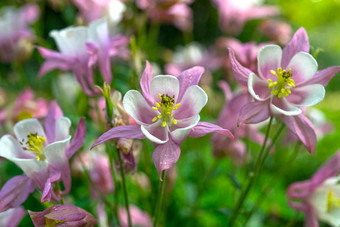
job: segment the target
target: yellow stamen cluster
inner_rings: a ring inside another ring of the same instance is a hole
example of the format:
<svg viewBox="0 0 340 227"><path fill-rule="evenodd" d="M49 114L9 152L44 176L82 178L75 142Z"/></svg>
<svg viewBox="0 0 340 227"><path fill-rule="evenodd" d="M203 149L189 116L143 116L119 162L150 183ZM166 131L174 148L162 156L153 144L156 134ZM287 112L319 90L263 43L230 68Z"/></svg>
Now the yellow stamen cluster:
<svg viewBox="0 0 340 227"><path fill-rule="evenodd" d="M162 122L162 127L166 127L167 124L175 124L176 126L177 122L176 119L174 119L172 115L172 111L177 109L180 105L180 103L176 104L174 104L174 100L175 96L171 97L168 94L164 95L159 94L159 96L160 102L156 102L155 104L156 106L152 108L161 112L158 116L153 118L152 121L154 122L158 120L159 118Z"/></svg>
<svg viewBox="0 0 340 227"><path fill-rule="evenodd" d="M289 95L291 92L290 88L295 87L295 82L292 78L291 80L292 75L291 73L291 69L288 70L288 72L280 67L280 68L277 69L277 73L273 70L271 70L271 72L272 74L277 76L278 80L274 82L270 79L268 79L269 84L268 87L272 90L271 93L279 98L285 97Z"/></svg>
<svg viewBox="0 0 340 227"><path fill-rule="evenodd" d="M340 208L340 198L339 198L335 196L333 191L331 189L328 193L327 200L327 211L330 211L331 210Z"/></svg>
<svg viewBox="0 0 340 227"><path fill-rule="evenodd" d="M20 142L20 143L23 147L24 150L28 150L33 151L36 155L36 159L39 161L44 161L46 157L45 158L44 149L44 144L47 138L38 136L37 133L28 133L27 138L28 139L26 143L23 142L25 141Z"/></svg>

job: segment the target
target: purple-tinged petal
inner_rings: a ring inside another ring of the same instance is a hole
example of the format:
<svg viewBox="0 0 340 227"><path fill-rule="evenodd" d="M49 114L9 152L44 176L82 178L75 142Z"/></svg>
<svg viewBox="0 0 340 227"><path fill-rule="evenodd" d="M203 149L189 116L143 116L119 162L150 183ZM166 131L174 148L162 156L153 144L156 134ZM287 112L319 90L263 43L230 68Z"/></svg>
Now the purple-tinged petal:
<svg viewBox="0 0 340 227"><path fill-rule="evenodd" d="M152 109L141 94L138 91L134 90L129 90L125 95L123 99L123 106L125 110L138 124L143 125L148 125L153 124L152 119L158 115L160 115L158 111Z"/></svg>
<svg viewBox="0 0 340 227"><path fill-rule="evenodd" d="M162 127L162 122L163 121L159 120L158 121L150 125L141 125L141 130L146 137L152 142L159 144L163 144L167 142L169 140L168 133L169 129L167 124L166 127Z"/></svg>
<svg viewBox="0 0 340 227"><path fill-rule="evenodd" d="M208 100L208 97L204 90L197 85L192 85L194 86L189 87L183 96L183 97L177 110L174 111L173 116L176 120L190 118L199 114L199 113L206 104Z"/></svg>
<svg viewBox="0 0 340 227"><path fill-rule="evenodd" d="M188 136L191 137L201 137L206 135L206 134L215 132L226 136L230 138L234 139L234 137L230 131L219 126L208 122L199 122L196 126L192 128Z"/></svg>
<svg viewBox="0 0 340 227"><path fill-rule="evenodd" d="M154 101L157 102L161 101L159 98L159 94L162 95L167 95L171 97L175 96L175 104L178 98L179 90L180 86L179 81L176 77L168 75L158 75L153 78L151 82L150 89L150 94Z"/></svg>
<svg viewBox="0 0 340 227"><path fill-rule="evenodd" d="M246 87L248 82L248 77L251 72L252 71L247 68L243 67L237 60L235 56L235 54L233 50L229 48L228 50L229 52L229 57L232 69L233 74L235 78L241 85Z"/></svg>
<svg viewBox="0 0 340 227"><path fill-rule="evenodd" d="M26 119L16 123L13 129L18 141L27 141L27 137L29 133L33 134L37 133L38 136L42 137L46 137L45 134L43 127L37 119L32 118L30 119Z"/></svg>
<svg viewBox="0 0 340 227"><path fill-rule="evenodd" d="M325 95L325 89L322 85L318 84L312 84L301 87L294 88L294 90L290 95L286 97L287 101L295 105L300 106L313 106L322 101Z"/></svg>
<svg viewBox="0 0 340 227"><path fill-rule="evenodd" d="M5 183L0 192L0 212L3 212L11 208L13 208L17 207L21 204L27 199L28 195L34 191L35 185L31 179L24 175L20 175L12 178Z"/></svg>
<svg viewBox="0 0 340 227"><path fill-rule="evenodd" d="M177 77L179 82L180 88L180 89L177 101L180 102L187 89L191 86L196 85L198 85L200 79L204 72L204 68L199 66L194 66L196 67L193 67L184 71Z"/></svg>
<svg viewBox="0 0 340 227"><path fill-rule="evenodd" d="M248 90L252 97L258 101L264 101L269 98L270 98L271 95L270 90L268 87L269 84L268 81L261 79L255 74L254 73L250 73L249 75L248 82Z"/></svg>
<svg viewBox="0 0 340 227"><path fill-rule="evenodd" d="M46 182L42 193L41 202L47 202L51 201L52 195L54 193L53 190L52 183L59 181L61 177L61 173L58 171L51 171L53 172L49 178L48 178ZM59 196L57 196L57 197L59 201Z"/></svg>
<svg viewBox="0 0 340 227"><path fill-rule="evenodd" d="M94 67L95 63L96 64L98 60L98 54L99 48L98 44L97 44L93 42L87 42L86 44L86 48L87 52L91 55L90 56L88 63L88 67L90 68Z"/></svg>
<svg viewBox="0 0 340 227"><path fill-rule="evenodd" d="M271 70L277 71L277 69L281 66L282 50L280 46L276 45L267 45L265 46L259 50L258 55L258 67L259 77L267 80L268 79L275 81L277 80L277 77L271 73Z"/></svg>
<svg viewBox="0 0 340 227"><path fill-rule="evenodd" d="M10 209L4 212L1 212L0 215L0 226L9 227L17 227L21 221L23 217L27 215L27 214L26 210L22 207L21 206L19 207Z"/></svg>
<svg viewBox="0 0 340 227"><path fill-rule="evenodd" d="M188 135L192 129L193 127L197 125L200 119L200 116L198 115L191 118L183 120L178 120L176 126L175 124L174 128L176 127L177 128L170 132L171 136L171 137L177 144L181 144Z"/></svg>
<svg viewBox="0 0 340 227"><path fill-rule="evenodd" d="M229 102L232 98L233 95L230 88L229 84L225 81L219 81L218 84L219 88L223 91L226 101Z"/></svg>
<svg viewBox="0 0 340 227"><path fill-rule="evenodd" d="M38 6L35 4L26 4L21 10L22 15L20 16L23 16L23 20L28 24L33 23L38 19L40 14L40 10Z"/></svg>
<svg viewBox="0 0 340 227"><path fill-rule="evenodd" d="M305 221L304 226L307 227L319 227L318 219L317 218L317 214L315 212L314 208L310 205L309 204L306 206L305 217Z"/></svg>
<svg viewBox="0 0 340 227"><path fill-rule="evenodd" d="M263 18L273 16L280 14L280 11L278 7L274 6L261 6L259 7L253 6L247 10L246 15L246 20L254 19L259 18ZM241 2L240 4L242 4Z"/></svg>
<svg viewBox="0 0 340 227"><path fill-rule="evenodd" d="M299 138L299 139L304 145L309 153L313 154L314 152L317 139L314 127L311 121L306 117L302 114L293 117L291 116L282 116L282 118L285 124L290 131Z"/></svg>
<svg viewBox="0 0 340 227"><path fill-rule="evenodd" d="M270 114L270 110L269 108L270 102L268 99L267 101L259 102L253 102L249 103L242 107L239 115L238 124L253 124L258 123L264 121L269 118Z"/></svg>
<svg viewBox="0 0 340 227"><path fill-rule="evenodd" d="M286 70L292 69L291 70L292 78L297 86L301 83L308 80L313 77L317 70L318 66L317 62L316 61L309 53L303 52L297 52L299 53L295 54L291 60L286 68Z"/></svg>
<svg viewBox="0 0 340 227"><path fill-rule="evenodd" d="M58 118L63 116L63 112L62 111L55 100L54 100L49 104L48 111L45 122L45 127L47 139L48 143L55 141L55 136L56 128L55 130L56 125L56 121Z"/></svg>
<svg viewBox="0 0 340 227"><path fill-rule="evenodd" d="M67 150L66 151L66 158L69 159L73 156L74 153L83 145L85 137L86 137L86 132L85 117L82 117L79 121L77 128L71 143Z"/></svg>
<svg viewBox="0 0 340 227"><path fill-rule="evenodd" d="M125 126L120 126L113 128L106 132L98 138L92 146L91 149L96 146L101 144L111 139L119 138L138 139L144 139L145 137L146 136L142 133L141 128L138 124L138 126L132 125L123 125Z"/></svg>
<svg viewBox="0 0 340 227"><path fill-rule="evenodd" d="M105 52L101 52L101 55L100 53L98 61L99 65L99 68L104 80L107 84L110 84L112 80L111 64L111 60L108 52L104 51Z"/></svg>
<svg viewBox="0 0 340 227"><path fill-rule="evenodd" d="M288 116L294 116L298 115L302 113L302 110L296 106L288 102L286 98L277 98L275 95L273 98L272 96L272 101L270 105L270 107L271 111L275 114L282 114Z"/></svg>
<svg viewBox="0 0 340 227"><path fill-rule="evenodd" d="M284 70L293 57L293 56L299 52L304 52L308 53L309 51L309 41L308 36L304 28L302 27L298 29L291 40L285 47L283 50L282 55L282 61L281 65Z"/></svg>
<svg viewBox="0 0 340 227"><path fill-rule="evenodd" d="M311 188L314 189L316 188L329 178L338 176L338 175L340 172L340 151L336 151L338 152L332 156L334 157L331 158L320 168L318 170L313 176L311 180Z"/></svg>
<svg viewBox="0 0 340 227"><path fill-rule="evenodd" d="M180 146L170 139L167 143L162 144L158 144L155 148L152 157L154 164L157 169L159 177L160 177L161 172L170 168L178 161L180 154Z"/></svg>
<svg viewBox="0 0 340 227"><path fill-rule="evenodd" d="M142 91L144 97L149 104L150 105L154 105L154 101L152 97L151 98L150 88L152 77L152 68L149 62L147 60L146 63L145 69L142 75L140 82L140 84Z"/></svg>
<svg viewBox="0 0 340 227"><path fill-rule="evenodd" d="M340 66L332 66L317 72L315 74L311 79L302 83L301 86L307 84L320 84L326 87L331 79L339 72L340 72Z"/></svg>

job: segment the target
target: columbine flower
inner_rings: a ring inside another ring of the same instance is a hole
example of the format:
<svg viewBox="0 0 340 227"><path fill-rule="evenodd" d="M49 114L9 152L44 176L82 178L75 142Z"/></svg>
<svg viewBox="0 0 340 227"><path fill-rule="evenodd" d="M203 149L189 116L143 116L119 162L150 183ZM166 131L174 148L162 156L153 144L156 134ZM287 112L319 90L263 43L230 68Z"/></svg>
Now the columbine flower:
<svg viewBox="0 0 340 227"><path fill-rule="evenodd" d="M173 23L175 26L183 31L192 31L192 11L188 5L192 3L192 0L178 0L180 1L174 0L137 0L137 6L145 11L152 21L158 22L169 23Z"/></svg>
<svg viewBox="0 0 340 227"><path fill-rule="evenodd" d="M29 211L29 214L35 227L54 226L78 226L91 227L95 226L97 222L93 215L86 211L78 207L71 205L54 205L40 212L35 212Z"/></svg>
<svg viewBox="0 0 340 227"><path fill-rule="evenodd" d="M1 10L0 15L1 15L0 20L0 58L5 62L9 62L23 60L29 57L32 51L32 42L34 38L34 35L32 31L29 27L29 25L35 22L39 15L39 9L37 5L33 4L28 4L19 9L16 9L12 7L6 7Z"/></svg>
<svg viewBox="0 0 340 227"><path fill-rule="evenodd" d="M340 170L340 150L335 155L314 174L310 180L295 183L289 186L287 193L289 200L288 202L291 207L299 211L304 212L306 217L305 226L312 227L318 227L318 219L327 223L333 226L340 226L340 220L339 214L340 210L340 180L339 176Z"/></svg>
<svg viewBox="0 0 340 227"><path fill-rule="evenodd" d="M263 134L260 133L255 126L251 125L243 125L237 126L237 121L240 110L243 106L249 102L250 97L248 93L244 92L240 92L236 94L232 93L229 86L226 82L222 81L218 84L223 91L227 102L223 108L217 120L216 124L224 128L228 128L233 134L235 138L234 140L230 139L218 134L215 134L212 136L213 152L215 156L220 157L228 156L237 164L243 164L245 159L246 149L245 145L240 139L244 137L248 137L255 142L260 144L263 142L264 138Z"/></svg>
<svg viewBox="0 0 340 227"><path fill-rule="evenodd" d="M77 27L71 27L58 31L53 31L49 34L54 38L61 53L49 50L42 47L38 47L39 52L46 60L40 69L39 77L56 68L63 70L72 71L75 75L77 80L87 95L93 95L99 92L94 86L93 69L97 63L105 82L110 83L112 79L110 64L110 57L115 56L126 55L125 47L128 42L127 38L120 35L117 35L110 39L107 22L104 18L91 23L88 27L81 26Z"/></svg>
<svg viewBox="0 0 340 227"><path fill-rule="evenodd" d="M278 8L274 6L258 6L260 2L259 0L212 0L216 5L219 11L219 16L220 26L224 31L228 33L238 35L242 30L244 25L248 20L267 17L272 16L279 14Z"/></svg>
<svg viewBox="0 0 340 227"><path fill-rule="evenodd" d="M55 102L51 102L45 124L45 130L37 119L28 119L18 122L14 127L14 133L16 138L10 135L4 135L0 140L0 156L12 161L22 169L25 175L17 176L9 180L2 188L0 192L0 212L19 205L26 200L27 196L33 191L36 185L42 192L42 202L53 200L59 200L59 194L65 194L69 192L71 185L71 179L68 161L73 154L82 146L86 132L84 118L80 119L74 138L70 144L71 137L69 134L70 120L62 115L62 112ZM54 192L52 184L61 180L66 190Z"/></svg>
<svg viewBox="0 0 340 227"><path fill-rule="evenodd" d="M202 67L194 67L185 71L177 77L169 75L159 75L152 78L151 67L148 61L140 82L143 95L139 92L135 90L131 90L126 93L123 100L123 104L125 111L140 125L127 125L113 128L98 138L93 147L113 138L127 138L142 139L147 138L156 146L153 156L153 161L159 173L163 170L168 169L176 163L180 155L180 145L187 136L194 137L200 137L208 133L217 132L233 138L229 130L207 122L199 122L200 118L199 113L207 102L207 94L197 85L204 70Z"/></svg>
<svg viewBox="0 0 340 227"><path fill-rule="evenodd" d="M249 92L256 101L245 105L242 109L239 118L239 123L257 123L266 119L271 115L275 115L281 118L289 129L304 143L309 152L313 153L314 151L316 140L315 130L311 122L302 113L301 107L306 106L312 106L318 103L324 98L325 92L324 86L326 86L331 78L340 70L339 66L330 67L321 71L317 72L317 63L313 57L308 53L309 49L308 37L304 29L300 28L295 34L293 38L283 50L277 45L268 45L262 48L258 54L258 75L252 72L238 63L232 53L230 56L234 75L241 84L248 87Z"/></svg>
<svg viewBox="0 0 340 227"><path fill-rule="evenodd" d="M94 0L72 0L75 5L79 8L80 12L80 16L88 23L101 18L105 16L108 20L109 24L114 23L112 24L116 24L121 21L124 12L126 8L124 4L122 1L116 0L100 0L102 1Z"/></svg>

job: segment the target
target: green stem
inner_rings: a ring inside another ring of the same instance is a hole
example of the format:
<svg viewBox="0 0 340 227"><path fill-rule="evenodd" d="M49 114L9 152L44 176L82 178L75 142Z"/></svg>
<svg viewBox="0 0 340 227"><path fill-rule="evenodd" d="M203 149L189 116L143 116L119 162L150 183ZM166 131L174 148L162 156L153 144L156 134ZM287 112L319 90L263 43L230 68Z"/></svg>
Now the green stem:
<svg viewBox="0 0 340 227"><path fill-rule="evenodd" d="M60 193L61 192L60 183L59 182L55 182L55 187L57 194L61 195L60 196L60 204L63 205L64 205L64 202L63 197Z"/></svg>
<svg viewBox="0 0 340 227"><path fill-rule="evenodd" d="M158 220L161 212L159 211L161 210L164 196L165 180L165 170L163 170L161 174L160 185L159 195L158 198L154 213L155 214L154 218L153 227L156 227L157 225Z"/></svg>
<svg viewBox="0 0 340 227"><path fill-rule="evenodd" d="M273 117L270 117L270 120L267 129L264 141L261 148L260 152L256 161L254 172L251 172L248 184L246 188L242 193L239 198L238 202L229 223L229 226L233 226L239 214L245 200L249 192L257 177L258 177L259 171L261 168L262 161L264 153L265 148L269 137L269 133L272 125Z"/></svg>
<svg viewBox="0 0 340 227"><path fill-rule="evenodd" d="M114 207L113 211L115 215L117 222L118 226L120 226L120 223L118 213L119 195L119 191L118 182L115 173L114 164L113 166L114 160L113 151L110 146L111 145L106 144L106 150L108 154L109 158L110 169L112 177L112 179L114 183L115 187L114 194Z"/></svg>
<svg viewBox="0 0 340 227"><path fill-rule="evenodd" d="M125 176L124 168L122 159L121 155L121 151L118 149L117 148L118 160L119 158L120 171L122 180L124 195L125 204L126 210L128 217L128 223L129 227L132 227L131 217L129 207L128 195L127 190Z"/></svg>
<svg viewBox="0 0 340 227"><path fill-rule="evenodd" d="M294 150L286 162L286 163L278 172L269 182L270 182L262 191L268 196L272 191L274 189L274 185L278 182L277 179L282 177L281 176L290 168L290 165L296 158L299 152L301 147L301 143L299 142L298 142L295 147ZM250 212L248 213L244 223L244 227L245 226L252 215L256 210L257 208L261 206L262 203L266 197L261 196L256 200L255 204ZM267 148L270 149L270 147Z"/></svg>

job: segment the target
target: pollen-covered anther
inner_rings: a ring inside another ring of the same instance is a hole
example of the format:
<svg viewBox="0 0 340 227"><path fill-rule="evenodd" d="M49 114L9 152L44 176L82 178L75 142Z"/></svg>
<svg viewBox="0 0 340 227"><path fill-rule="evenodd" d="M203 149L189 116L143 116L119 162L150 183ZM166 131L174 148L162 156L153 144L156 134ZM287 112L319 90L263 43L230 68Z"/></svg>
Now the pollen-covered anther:
<svg viewBox="0 0 340 227"><path fill-rule="evenodd" d="M22 142L20 143L23 147L24 150L29 150L34 152L38 161L44 161L45 159L44 148L44 144L46 140L46 138L44 137L38 136L37 133L28 133L27 137L27 141L26 143Z"/></svg>
<svg viewBox="0 0 340 227"><path fill-rule="evenodd" d="M291 69L288 70L288 72L280 67L280 68L277 69L277 73L273 70L269 71L278 78L278 80L274 82L270 79L268 79L269 84L268 87L268 88L272 90L271 93L279 98L286 97L290 94L291 94L291 88L294 87L295 87L295 82L292 78L291 80L292 75L291 73Z"/></svg>
<svg viewBox="0 0 340 227"><path fill-rule="evenodd" d="M340 207L340 198L336 197L335 193L331 190L328 192L327 201L327 211L329 211Z"/></svg>
<svg viewBox="0 0 340 227"><path fill-rule="evenodd" d="M154 107L153 105L152 109L153 109L160 112L160 114L152 119L152 122L156 122L159 118L162 122L162 127L166 127L167 124L173 125L171 124L177 124L177 120L174 119L172 115L172 111L177 109L180 105L180 103L175 104L175 96L173 95L172 97L167 94L159 94L159 96L160 102L156 102Z"/></svg>

